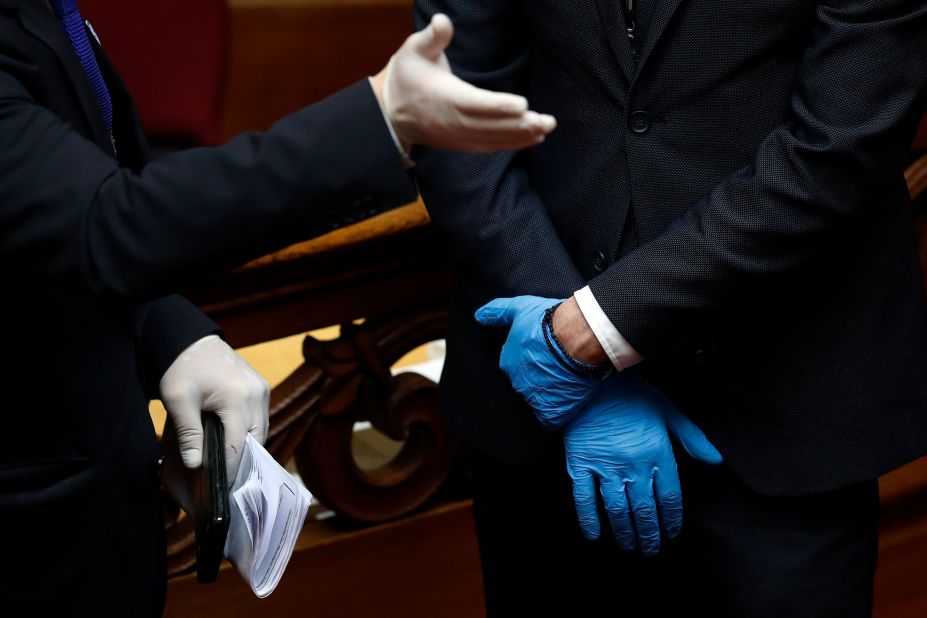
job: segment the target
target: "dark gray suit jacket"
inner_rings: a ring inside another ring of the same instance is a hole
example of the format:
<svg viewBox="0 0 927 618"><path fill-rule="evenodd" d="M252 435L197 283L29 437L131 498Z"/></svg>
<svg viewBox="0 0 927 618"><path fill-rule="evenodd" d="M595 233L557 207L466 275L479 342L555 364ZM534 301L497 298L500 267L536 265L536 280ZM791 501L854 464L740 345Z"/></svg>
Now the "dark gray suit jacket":
<svg viewBox="0 0 927 618"><path fill-rule="evenodd" d="M451 16L457 31L448 55L455 72L480 86L523 92L535 109L555 115L560 125L543 145L522 154L473 156L425 150L416 155L419 184L436 226L448 237L457 254L461 284L449 339L444 391L449 421L470 444L503 458L521 462L541 450L547 438L496 369L502 335L477 327L471 311L492 297L528 294L562 298L588 284L614 325L645 358L642 370L709 434L738 476L754 490L777 495L817 492L873 477L927 452L927 338L923 289L903 168L927 95L927 5L921 0L653 0L638 68L631 59L619 0L535 1L417 0L417 24L438 10Z"/></svg>

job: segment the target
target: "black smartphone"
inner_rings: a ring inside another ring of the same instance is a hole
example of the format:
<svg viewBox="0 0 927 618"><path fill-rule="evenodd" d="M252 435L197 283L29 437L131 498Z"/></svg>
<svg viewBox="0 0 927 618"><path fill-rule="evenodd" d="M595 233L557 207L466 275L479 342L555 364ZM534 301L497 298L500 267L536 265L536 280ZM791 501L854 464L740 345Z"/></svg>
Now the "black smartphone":
<svg viewBox="0 0 927 618"><path fill-rule="evenodd" d="M224 448L224 428L218 416L211 412L203 412L202 419L204 434L204 444L202 465L198 471L194 493L197 582L202 583L211 583L217 579L219 568L224 557L224 549L228 532L230 516L229 493Z"/></svg>

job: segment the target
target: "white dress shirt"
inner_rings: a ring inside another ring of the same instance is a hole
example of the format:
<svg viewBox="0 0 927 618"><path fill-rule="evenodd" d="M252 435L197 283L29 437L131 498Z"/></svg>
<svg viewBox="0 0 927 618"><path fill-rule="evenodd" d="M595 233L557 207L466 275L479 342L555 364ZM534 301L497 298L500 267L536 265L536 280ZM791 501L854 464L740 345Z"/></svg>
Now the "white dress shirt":
<svg viewBox="0 0 927 618"><path fill-rule="evenodd" d="M587 286L573 294L584 317L615 368L620 371L637 364L642 360L641 356L620 333L604 312L588 286Z"/></svg>

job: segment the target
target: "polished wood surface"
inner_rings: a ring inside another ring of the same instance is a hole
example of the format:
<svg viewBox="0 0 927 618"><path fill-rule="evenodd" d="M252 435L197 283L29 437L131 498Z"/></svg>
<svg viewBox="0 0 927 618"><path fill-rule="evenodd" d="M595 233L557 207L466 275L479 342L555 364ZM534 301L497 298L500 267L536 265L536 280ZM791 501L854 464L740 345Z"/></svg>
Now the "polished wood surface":
<svg viewBox="0 0 927 618"><path fill-rule="evenodd" d="M395 522L363 530L340 529L329 522L310 522L305 526L298 545L277 590L267 599L258 599L230 565L225 564L216 583L205 586L197 584L193 575L171 579L165 616L169 618L211 617L234 618L276 617L353 618L478 618L484 617L481 579L469 500L438 505L427 512Z"/></svg>
<svg viewBox="0 0 927 618"><path fill-rule="evenodd" d="M253 261L243 267L244 270L253 270L277 263L300 259L330 251L347 249L368 241L405 232L426 228L430 222L429 217L423 203L420 200L404 207L384 213L351 226L334 231L318 238L298 243Z"/></svg>
<svg viewBox="0 0 927 618"><path fill-rule="evenodd" d="M254 262L211 285L187 293L223 326L227 339L236 347L251 345L314 329L377 315L388 315L404 309L423 307L449 298L453 284L447 253L429 226L421 204L413 204L313 241L298 244Z"/></svg>
<svg viewBox="0 0 927 618"><path fill-rule="evenodd" d="M296 245L247 265L217 281L186 294L222 325L226 339L236 348L311 331L324 326L339 325L340 336L327 342L304 336L303 362L272 390L267 450L280 462L294 462L312 492L327 506L353 521L373 523L399 518L420 509L439 491L456 459L457 448L439 414L436 384L416 374L391 375L390 368L413 348L443 338L452 279L446 254L434 237L421 204L413 204L316 240ZM353 453L353 428L357 422L365 422L403 447L375 467L360 466ZM168 545L169 573L179 574L195 565L192 522L174 509L169 511Z"/></svg>
<svg viewBox="0 0 927 618"><path fill-rule="evenodd" d="M927 458L922 458L881 478L880 483L882 506L879 540L879 561L875 583L875 618L922 618L927 615Z"/></svg>

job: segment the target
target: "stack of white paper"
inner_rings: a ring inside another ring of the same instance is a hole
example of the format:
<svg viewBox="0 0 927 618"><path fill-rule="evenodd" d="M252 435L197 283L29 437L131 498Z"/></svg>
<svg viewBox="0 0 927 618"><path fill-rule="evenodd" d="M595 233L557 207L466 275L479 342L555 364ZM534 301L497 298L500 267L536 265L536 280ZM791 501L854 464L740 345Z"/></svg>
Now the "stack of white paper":
<svg viewBox="0 0 927 618"><path fill-rule="evenodd" d="M310 493L291 476L258 442L247 435L240 466L230 494L230 525L225 548L225 555L235 566L257 596L263 598L272 593L280 580L291 556L299 533L302 528L311 499Z"/></svg>

